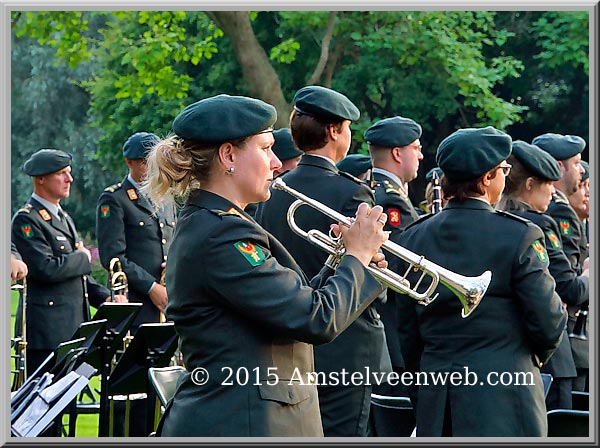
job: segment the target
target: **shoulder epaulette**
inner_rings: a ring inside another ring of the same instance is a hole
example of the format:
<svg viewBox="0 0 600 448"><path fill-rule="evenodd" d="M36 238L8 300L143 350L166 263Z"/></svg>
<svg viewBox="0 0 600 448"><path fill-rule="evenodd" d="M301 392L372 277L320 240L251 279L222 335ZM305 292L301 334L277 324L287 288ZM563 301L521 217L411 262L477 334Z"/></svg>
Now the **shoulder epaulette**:
<svg viewBox="0 0 600 448"><path fill-rule="evenodd" d="M233 207L230 208L230 209L226 211L218 209L210 209L210 212L220 217L232 215L237 216L245 220L250 221L248 218Z"/></svg>
<svg viewBox="0 0 600 448"><path fill-rule="evenodd" d="M527 219L509 212L501 210L496 210L496 213L502 216L527 224L531 223L531 221Z"/></svg>
<svg viewBox="0 0 600 448"><path fill-rule="evenodd" d="M119 183L114 184L105 188L104 191L110 192L112 193L121 188L122 185L119 181Z"/></svg>
<svg viewBox="0 0 600 448"><path fill-rule="evenodd" d="M26 213L30 213L33 207L31 204L27 203L22 208L17 211L17 213L22 213L20 212Z"/></svg>
<svg viewBox="0 0 600 448"><path fill-rule="evenodd" d="M554 194L553 197L554 202L560 204L565 204L569 205L569 202L558 194Z"/></svg>
<svg viewBox="0 0 600 448"><path fill-rule="evenodd" d="M364 182L363 181L355 176L349 173L342 171L338 171L339 175L340 175L349 179L355 182L360 184Z"/></svg>
<svg viewBox="0 0 600 448"><path fill-rule="evenodd" d="M383 184L386 193L393 193L398 195L401 196L400 192L388 181L390 180L383 180Z"/></svg>

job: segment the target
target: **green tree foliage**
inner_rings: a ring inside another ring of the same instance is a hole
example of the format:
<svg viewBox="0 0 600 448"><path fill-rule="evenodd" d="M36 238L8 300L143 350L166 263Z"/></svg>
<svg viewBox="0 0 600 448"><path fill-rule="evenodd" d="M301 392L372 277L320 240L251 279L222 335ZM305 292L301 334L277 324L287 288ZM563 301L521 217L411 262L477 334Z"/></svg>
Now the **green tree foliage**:
<svg viewBox="0 0 600 448"><path fill-rule="evenodd" d="M280 116L279 126L286 123L294 91L310 82L336 88L355 102L363 114L354 127L353 151L365 151L362 133L374 120L395 115L410 116L424 126L425 159L421 170L425 172L434 164L433 155L439 141L459 127L491 125L526 135L529 129L567 133L566 129L549 129L563 109L573 127L567 132L587 136L588 12L393 11L273 11L266 12L106 11L13 12L13 40L35 39L37 48L53 48L63 77L53 70L36 76L58 76L51 80L63 103L78 100L79 121L70 128L62 124L54 130L65 141L71 131L96 155L89 159L105 168L112 183L125 172L120 150L125 139L133 132L144 130L166 135L176 114L183 106L204 97L220 93L256 96L277 105ZM38 97L50 110L59 110L53 97ZM26 130L13 127L14 138L26 140ZM25 53L20 54L24 68L35 65ZM79 94L69 96L67 86L57 87L69 78L68 86ZM13 77L25 75L16 72L13 64Z"/></svg>

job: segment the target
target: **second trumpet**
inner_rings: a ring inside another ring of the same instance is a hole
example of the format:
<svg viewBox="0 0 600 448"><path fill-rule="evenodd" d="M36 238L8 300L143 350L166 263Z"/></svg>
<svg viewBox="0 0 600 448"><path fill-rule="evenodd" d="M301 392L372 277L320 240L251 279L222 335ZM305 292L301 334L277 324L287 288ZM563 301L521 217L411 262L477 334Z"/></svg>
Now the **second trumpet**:
<svg viewBox="0 0 600 448"><path fill-rule="evenodd" d="M464 319L478 306L486 291L491 281L491 271L487 271L477 277L466 277L448 270L424 258L389 240L383 243L382 248L408 263L408 268L403 276L388 269L383 269L373 265L366 267L379 282L397 292L405 294L425 305L430 303L438 296L433 293L440 282L452 291L459 299L463 307L461 314ZM308 205L324 214L333 220L348 226L352 225L352 220L327 206L307 196L288 186L281 178L276 178L272 184L273 188L284 191L298 199L290 205L287 214L287 221L291 229L297 234L337 258L343 255L344 248L340 240L315 229L305 231L296 224L294 216L297 209L304 205ZM416 283L411 285L407 277L412 270L423 272ZM418 291L422 281L426 276L431 277L431 282L423 292Z"/></svg>

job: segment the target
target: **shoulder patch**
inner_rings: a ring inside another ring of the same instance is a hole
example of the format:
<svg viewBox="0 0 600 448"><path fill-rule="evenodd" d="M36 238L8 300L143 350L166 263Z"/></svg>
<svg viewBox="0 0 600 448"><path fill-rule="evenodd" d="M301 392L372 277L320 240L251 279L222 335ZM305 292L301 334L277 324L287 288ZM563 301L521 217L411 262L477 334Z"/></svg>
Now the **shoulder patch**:
<svg viewBox="0 0 600 448"><path fill-rule="evenodd" d="M101 204L99 208L100 210L100 218L106 218L110 217L110 206L107 204Z"/></svg>
<svg viewBox="0 0 600 448"><path fill-rule="evenodd" d="M388 218L388 222L391 226L396 227L400 226L401 224L401 213L399 209L397 208L390 208L387 210Z"/></svg>
<svg viewBox="0 0 600 448"><path fill-rule="evenodd" d="M114 192L119 189L120 189L122 184L121 183L118 183L114 184L105 188L104 191L113 193Z"/></svg>
<svg viewBox="0 0 600 448"><path fill-rule="evenodd" d="M545 233L553 248L556 249L561 249L561 243L560 239L553 230L547 230Z"/></svg>
<svg viewBox="0 0 600 448"><path fill-rule="evenodd" d="M24 224L22 225L21 226L21 231L24 237L24 238L29 239L33 237L35 235L33 230L31 226L31 224Z"/></svg>
<svg viewBox="0 0 600 448"><path fill-rule="evenodd" d="M527 219L512 213L501 210L496 210L496 213L502 216L521 222L525 224L529 224L532 222L531 221Z"/></svg>
<svg viewBox="0 0 600 448"><path fill-rule="evenodd" d="M234 246L244 257L252 266L257 266L261 264L265 261L266 257L261 247L257 246L253 244L248 241L239 241L234 244Z"/></svg>
<svg viewBox="0 0 600 448"><path fill-rule="evenodd" d="M351 174L343 171L338 171L339 175L347 178L355 182L360 184L363 183L362 180Z"/></svg>
<svg viewBox="0 0 600 448"><path fill-rule="evenodd" d="M560 231L561 235L566 236L570 236L572 232L571 225L570 221L567 219L560 219L558 224L559 224Z"/></svg>
<svg viewBox="0 0 600 448"><path fill-rule="evenodd" d="M548 258L545 247L539 241L535 240L537 241L533 242L531 246L535 252L539 260L544 263L548 261Z"/></svg>

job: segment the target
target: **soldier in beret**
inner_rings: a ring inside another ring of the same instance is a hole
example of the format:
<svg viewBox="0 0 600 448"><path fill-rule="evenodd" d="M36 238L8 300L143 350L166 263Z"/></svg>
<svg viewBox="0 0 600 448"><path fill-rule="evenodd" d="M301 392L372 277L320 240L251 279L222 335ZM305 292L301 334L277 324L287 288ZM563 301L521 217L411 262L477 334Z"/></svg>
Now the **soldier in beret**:
<svg viewBox="0 0 600 448"><path fill-rule="evenodd" d="M581 159L581 153L586 145L585 140L578 136L547 133L533 139L532 143L552 155L558 162L561 169L561 178L553 183L556 190L547 212L557 222L562 240L563 248L573 267L581 274L585 259L579 247L587 245L587 240L581 242L585 238L581 222L570 205L567 197L577 191L584 171L580 163Z"/></svg>
<svg viewBox="0 0 600 448"><path fill-rule="evenodd" d="M442 187L449 202L439 213L425 216L405 229L396 240L399 244L437 264L462 275L477 276L490 269L492 273L491 282L482 300L466 319L462 317L463 305L447 287L440 284L436 290L437 298L425 307L410 299L398 300L400 344L408 372L426 372L430 375L460 372L458 380L411 386L411 398L416 410L417 436L497 437L502 436L546 436L547 426L544 392L540 371L559 344L566 321L566 313L554 288L555 284L548 270L548 255L544 246L544 235L539 227L527 220L508 213L494 210L492 205L498 201L505 186L505 179L511 169L506 160L511 155L512 143L510 136L492 127L459 129L443 140L437 149L436 162L443 171ZM505 372L519 372L533 378L533 384L497 383L492 379ZM402 273L407 268L390 262L390 269ZM466 380L466 368L477 377ZM416 275L411 274L408 279L414 284Z"/></svg>
<svg viewBox="0 0 600 448"><path fill-rule="evenodd" d="M336 164L338 169L351 175L355 177L360 180L364 180L369 177L370 170L372 169L372 162L370 157L366 155L360 154L350 154Z"/></svg>
<svg viewBox="0 0 600 448"><path fill-rule="evenodd" d="M375 198L370 188L354 177L339 170L335 164L345 157L350 147L351 138L350 123L360 118L359 110L347 97L336 91L320 86L307 86L299 90L294 97L294 108L290 121L291 132L297 147L305 153L295 170L283 176L284 181L291 187L337 211L343 215L353 217L358 206L362 201L373 207ZM385 336L382 322L374 307L368 307L350 327L331 343L315 348L315 366L317 371L328 375L341 372L344 368L347 372L364 371L367 366L373 371L390 371L389 357L384 342ZM319 384L319 403L325 436L349 437L366 435L370 401L371 386L362 384L348 385ZM287 210L295 199L285 192L277 190L272 192L271 199L260 206L257 215L258 222L282 242L309 278L317 274L326 260L328 254L291 231L286 219ZM327 234L332 221L323 214L309 207L301 207L294 216L297 223L304 230L315 229Z"/></svg>
<svg viewBox="0 0 600 448"><path fill-rule="evenodd" d="M146 155L160 139L154 133L138 132L129 137L123 147L123 153L129 172L122 181L106 188L100 196L97 203L96 230L100 259L104 268L109 269L110 260L118 258L128 279L129 301L144 304L131 327L135 330L141 323L159 322L160 313L164 312L167 302L167 289L161 282L162 273L165 266L175 224L175 213L172 206L166 207L156 210L145 194L140 191L140 186L146 175L147 168Z"/></svg>
<svg viewBox="0 0 600 448"><path fill-rule="evenodd" d="M27 322L27 370L29 375L34 372L59 343L69 340L83 321L89 319L88 299L96 308L104 301L110 300L110 292L91 278L91 254L81 241L72 218L61 208L60 201L68 197L73 179L71 172L72 155L53 149L41 149L32 155L24 164L24 172L32 177L33 193L30 199L13 217L11 238L29 269L26 318ZM126 297L118 295L117 301L126 301Z"/></svg>
<svg viewBox="0 0 600 448"><path fill-rule="evenodd" d="M561 170L556 160L550 155L536 146L520 141L515 141L508 161L512 166L511 171L506 181L506 186L498 208L528 219L541 228L544 234L550 272L556 283L555 290L565 304L577 309L585 302L589 301L589 272L585 271L583 275L578 275L572 267L562 248L562 241L556 222L545 213L555 191L553 183L561 178ZM560 345L548 363L543 366L541 372L552 374L553 380L546 399L547 409L571 409L573 381L577 374L566 327Z"/></svg>
<svg viewBox="0 0 600 448"><path fill-rule="evenodd" d="M240 96L218 95L187 106L176 118L172 126L175 135L159 142L148 156L148 191L156 204L172 202L175 196L188 196L180 214L167 265L166 279L169 301L166 311L167 317L174 321L188 374L179 383L174 398L167 407L156 434L164 436L323 436L315 381L312 345L329 342L343 332L384 290L366 268L371 261L382 267L388 265L377 250L386 238L383 228L385 218L380 207L369 208L365 203L356 210L356 223L349 228L333 227L343 235L347 251L336 271L325 266L311 284L298 265L280 242L258 225L244 210L247 204L265 201L270 197L269 186L281 164L273 152L272 126L276 120L276 108L259 100Z"/></svg>
<svg viewBox="0 0 600 448"><path fill-rule="evenodd" d="M568 307L569 315L568 328L568 332L571 336L570 340L577 373L577 377L573 384L573 390L589 392L589 343L588 325L585 326L585 331L583 334L587 339L582 338L579 333L574 334L575 325L577 320L580 319L588 320L580 314L588 311L589 303L579 307ZM582 223L584 238L580 238L580 250L582 254L582 259L588 258L589 251L589 165L586 161L580 161L584 171L579 188L576 193L567 196L571 206L575 211ZM588 264L584 264L584 272L587 265Z"/></svg>

